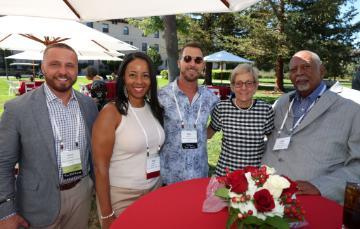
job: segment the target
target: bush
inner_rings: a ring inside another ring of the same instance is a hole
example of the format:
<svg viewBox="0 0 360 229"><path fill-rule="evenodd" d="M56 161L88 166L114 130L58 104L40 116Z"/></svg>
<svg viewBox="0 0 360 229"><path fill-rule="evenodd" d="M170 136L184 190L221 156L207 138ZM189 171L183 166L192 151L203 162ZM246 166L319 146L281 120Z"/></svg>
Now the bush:
<svg viewBox="0 0 360 229"><path fill-rule="evenodd" d="M168 79L168 70L163 70L160 72L160 76L161 75L163 79Z"/></svg>
<svg viewBox="0 0 360 229"><path fill-rule="evenodd" d="M231 71L226 70L220 71L222 70L212 70L212 79L223 80L228 80L230 79Z"/></svg>

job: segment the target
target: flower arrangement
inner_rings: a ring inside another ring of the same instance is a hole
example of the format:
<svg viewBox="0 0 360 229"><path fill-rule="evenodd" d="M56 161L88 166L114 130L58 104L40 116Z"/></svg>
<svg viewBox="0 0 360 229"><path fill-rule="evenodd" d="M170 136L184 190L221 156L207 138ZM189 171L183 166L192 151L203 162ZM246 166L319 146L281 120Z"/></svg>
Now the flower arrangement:
<svg viewBox="0 0 360 229"><path fill-rule="evenodd" d="M249 166L241 170L237 170L231 173L227 172L226 176L217 178L218 181L224 185L215 191L215 195L224 199L228 202L229 210L229 216L226 228L231 228L233 224L237 224L239 228L280 228L278 229L293 227L298 222L304 222L304 211L299 202L294 195L297 190L297 184L286 176L275 175L275 169L266 166L256 167Z"/></svg>

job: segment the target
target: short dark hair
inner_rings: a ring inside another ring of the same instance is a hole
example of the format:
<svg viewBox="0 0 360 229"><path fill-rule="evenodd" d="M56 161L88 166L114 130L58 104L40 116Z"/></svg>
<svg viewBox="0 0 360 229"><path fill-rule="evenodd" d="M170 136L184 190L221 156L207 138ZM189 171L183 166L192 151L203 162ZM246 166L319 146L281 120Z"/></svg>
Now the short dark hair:
<svg viewBox="0 0 360 229"><path fill-rule="evenodd" d="M127 115L128 111L129 101L126 95L124 90L125 84L125 72L128 64L136 59L144 60L147 64L149 69L150 75L150 99L147 101L150 105L153 115L157 118L159 122L163 125L163 111L158 100L157 91L157 84L156 73L153 64L152 60L144 53L140 52L135 52L126 55L123 60L119 68L118 75L116 83L116 93L115 104L119 112L123 115Z"/></svg>
<svg viewBox="0 0 360 229"><path fill-rule="evenodd" d="M182 48L179 53L179 59L183 58L182 57L183 52L185 48L189 47L193 48L197 48L201 50L202 54L203 52L204 54L203 49L200 43L196 42L189 42L185 44Z"/></svg>
<svg viewBox="0 0 360 229"><path fill-rule="evenodd" d="M96 69L97 68L95 68L92 66L88 66L86 70L86 76L93 77L95 77L98 73Z"/></svg>
<svg viewBox="0 0 360 229"><path fill-rule="evenodd" d="M49 50L53 48L60 48L69 50L73 52L73 54L74 52L77 58L77 54L75 50L70 46L64 43L52 43L54 44L47 45L43 53L43 58L48 51Z"/></svg>

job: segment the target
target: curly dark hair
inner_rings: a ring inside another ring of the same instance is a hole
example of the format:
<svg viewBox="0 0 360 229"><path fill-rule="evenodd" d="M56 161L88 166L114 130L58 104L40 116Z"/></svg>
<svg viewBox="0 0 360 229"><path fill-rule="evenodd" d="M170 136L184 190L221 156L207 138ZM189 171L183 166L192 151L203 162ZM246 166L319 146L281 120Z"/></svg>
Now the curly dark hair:
<svg viewBox="0 0 360 229"><path fill-rule="evenodd" d="M154 116L157 118L161 125L163 125L163 109L160 105L157 94L157 84L156 75L153 64L150 58L145 54L141 52L136 52L132 53L126 55L123 60L119 68L118 75L116 83L116 91L115 104L119 112L123 115L127 115L128 111L129 101L124 91L125 83L125 72L127 67L129 63L136 59L141 59L147 62L150 74L150 99L145 101L150 104L151 110Z"/></svg>

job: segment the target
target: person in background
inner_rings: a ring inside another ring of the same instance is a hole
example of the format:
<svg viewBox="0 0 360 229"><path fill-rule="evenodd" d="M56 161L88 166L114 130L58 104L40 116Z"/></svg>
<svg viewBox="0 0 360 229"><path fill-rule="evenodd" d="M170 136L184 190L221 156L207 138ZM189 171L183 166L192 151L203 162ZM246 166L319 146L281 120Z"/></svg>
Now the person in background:
<svg viewBox="0 0 360 229"><path fill-rule="evenodd" d="M91 81L99 80L103 80L103 77L99 75L98 74L97 70L93 67L92 66L88 66L86 70L86 78Z"/></svg>
<svg viewBox="0 0 360 229"><path fill-rule="evenodd" d="M357 69L357 70L353 77L352 82L352 89L359 90L360 92L360 65Z"/></svg>
<svg viewBox="0 0 360 229"><path fill-rule="evenodd" d="M160 154L161 156L161 174L164 184L169 184L181 181L208 176L207 138L206 129L208 118L219 98L205 86L199 86L197 81L204 68L203 51L198 43L188 43L181 49L179 57L178 64L180 71L180 75L175 81L170 83L159 91L159 99L161 104L164 109L164 124L166 136L165 142Z"/></svg>
<svg viewBox="0 0 360 229"><path fill-rule="evenodd" d="M0 124L0 228L17 228L21 227L40 228L76 228L83 229L88 228L88 223L93 183L89 175L91 168L91 151L90 140L92 125L98 113L95 105L91 98L83 95L72 88L77 79L78 69L78 61L76 53L70 46L60 43L47 46L44 52L41 68L45 78L45 83L38 88L6 103ZM17 163L19 164L19 172L15 183L14 168Z"/></svg>
<svg viewBox="0 0 360 229"><path fill-rule="evenodd" d="M290 78L296 90L280 97L274 106L275 118L275 129L269 137L265 153L262 162L270 167L274 167L279 174L287 175L298 183L298 194L309 195L322 195L343 204L346 181L360 183L360 106L354 102L343 97L328 89L323 81L325 69L319 57L316 53L306 50L297 52L290 60Z"/></svg>
<svg viewBox="0 0 360 229"><path fill-rule="evenodd" d="M269 135L274 127L274 113L271 105L261 100L255 99L253 97L258 87L258 70L249 64L239 64L232 72L230 78L230 88L236 97L226 100L220 101L215 107L211 117L211 121L208 127L208 138L212 137L216 131L223 131L222 148L215 172L217 176L222 176L226 175L226 168L231 172L237 169L241 169L247 166L260 166L261 160L264 153L265 145L264 137Z"/></svg>
<svg viewBox="0 0 360 229"><path fill-rule="evenodd" d="M94 100L94 101L97 105L99 111L106 105L108 101L107 98L107 87L105 81L101 80L97 80L92 83L90 91L90 95Z"/></svg>
<svg viewBox="0 0 360 229"><path fill-rule="evenodd" d="M101 111L93 127L94 130L92 138L93 153L96 182L96 189L98 204L98 210L103 228L108 228L117 216L128 206L141 196L161 186L160 171L160 162L159 151L165 139L164 131L162 126L163 122L163 111L157 99L157 82L152 63L149 57L145 54L140 52L136 52L127 55L121 65L119 71L117 82L117 95L115 103L108 103Z"/></svg>

